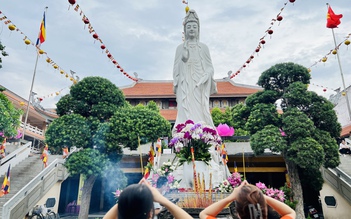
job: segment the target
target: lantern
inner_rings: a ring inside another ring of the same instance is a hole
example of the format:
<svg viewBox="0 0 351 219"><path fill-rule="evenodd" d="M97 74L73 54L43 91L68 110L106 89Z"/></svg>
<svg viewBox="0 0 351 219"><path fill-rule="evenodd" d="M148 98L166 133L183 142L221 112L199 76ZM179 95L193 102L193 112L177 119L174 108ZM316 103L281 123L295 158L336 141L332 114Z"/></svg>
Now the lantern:
<svg viewBox="0 0 351 219"><path fill-rule="evenodd" d="M76 0L68 0L68 2L72 5L74 5L76 2Z"/></svg>
<svg viewBox="0 0 351 219"><path fill-rule="evenodd" d="M12 31L16 29L16 26L12 24L11 23L8 27L10 31L11 30Z"/></svg>
<svg viewBox="0 0 351 219"><path fill-rule="evenodd" d="M278 16L277 19L278 21L282 21L283 19L283 17L282 16Z"/></svg>
<svg viewBox="0 0 351 219"><path fill-rule="evenodd" d="M67 74L64 76L67 78L70 76Z"/></svg>
<svg viewBox="0 0 351 219"><path fill-rule="evenodd" d="M112 56L109 52L107 55L108 58L111 58Z"/></svg>
<svg viewBox="0 0 351 219"><path fill-rule="evenodd" d="M342 92L342 96L346 96L346 92Z"/></svg>
<svg viewBox="0 0 351 219"><path fill-rule="evenodd" d="M115 60L111 61L114 63L112 64L117 64L117 61Z"/></svg>
<svg viewBox="0 0 351 219"><path fill-rule="evenodd" d="M85 17L83 20L83 21L85 24L89 24L89 19Z"/></svg>
<svg viewBox="0 0 351 219"><path fill-rule="evenodd" d="M100 48L104 50L106 48L104 44L103 43L100 47L102 47Z"/></svg>
<svg viewBox="0 0 351 219"><path fill-rule="evenodd" d="M52 59L48 58L46 59L47 63L50 63L52 61L50 60Z"/></svg>
<svg viewBox="0 0 351 219"><path fill-rule="evenodd" d="M58 68L58 65L55 65L53 66L55 70L56 69Z"/></svg>
<svg viewBox="0 0 351 219"><path fill-rule="evenodd" d="M258 53L260 50L260 48L258 46L255 51L256 52Z"/></svg>
<svg viewBox="0 0 351 219"><path fill-rule="evenodd" d="M60 70L60 73L63 74L64 74L64 70Z"/></svg>
<svg viewBox="0 0 351 219"><path fill-rule="evenodd" d="M311 70L312 69L308 68L308 72L311 72Z"/></svg>
<svg viewBox="0 0 351 219"><path fill-rule="evenodd" d="M328 90L325 88L322 90L325 92Z"/></svg>
<svg viewBox="0 0 351 219"><path fill-rule="evenodd" d="M20 106L24 106L25 104L25 103L21 101L20 104Z"/></svg>
<svg viewBox="0 0 351 219"><path fill-rule="evenodd" d="M39 100L40 102L44 99L40 97L40 98L37 99Z"/></svg>
<svg viewBox="0 0 351 219"><path fill-rule="evenodd" d="M250 59L253 59L255 57L252 55L251 54Z"/></svg>
<svg viewBox="0 0 351 219"><path fill-rule="evenodd" d="M121 68L120 65L117 65L117 68Z"/></svg>
<svg viewBox="0 0 351 219"><path fill-rule="evenodd" d="M44 51L40 49L39 52L39 54L43 54L44 52Z"/></svg>
<svg viewBox="0 0 351 219"><path fill-rule="evenodd" d="M120 68L120 72L123 72L123 70L124 69Z"/></svg>
<svg viewBox="0 0 351 219"><path fill-rule="evenodd" d="M294 0L289 0L289 2L294 3L296 1Z"/></svg>
<svg viewBox="0 0 351 219"><path fill-rule="evenodd" d="M350 40L345 40L344 44L348 46L350 44Z"/></svg>
<svg viewBox="0 0 351 219"><path fill-rule="evenodd" d="M246 63L249 64L250 62L250 60L247 60Z"/></svg>
<svg viewBox="0 0 351 219"><path fill-rule="evenodd" d="M189 7L189 6L187 6L185 7L185 11L187 14L190 8Z"/></svg>
<svg viewBox="0 0 351 219"><path fill-rule="evenodd" d="M332 54L336 55L337 54L337 50L335 48L332 52Z"/></svg>
<svg viewBox="0 0 351 219"><path fill-rule="evenodd" d="M326 62L327 61L327 57L323 57L321 60L322 62Z"/></svg>
<svg viewBox="0 0 351 219"><path fill-rule="evenodd" d="M59 95L60 93L61 92L56 92L56 95Z"/></svg>
<svg viewBox="0 0 351 219"><path fill-rule="evenodd" d="M73 81L73 79L74 78L70 77L70 81Z"/></svg>
<svg viewBox="0 0 351 219"><path fill-rule="evenodd" d="M269 35L273 34L273 30L269 29L268 32L268 34L271 34Z"/></svg>
<svg viewBox="0 0 351 219"><path fill-rule="evenodd" d="M94 33L93 36L94 39L98 39L98 34Z"/></svg>
<svg viewBox="0 0 351 219"><path fill-rule="evenodd" d="M260 42L261 44L265 44L266 43L264 39L263 38Z"/></svg>
<svg viewBox="0 0 351 219"><path fill-rule="evenodd" d="M243 67L244 68L247 66L244 64Z"/></svg>
<svg viewBox="0 0 351 219"><path fill-rule="evenodd" d="M24 41L26 45L28 45L32 42L28 39L25 39Z"/></svg>

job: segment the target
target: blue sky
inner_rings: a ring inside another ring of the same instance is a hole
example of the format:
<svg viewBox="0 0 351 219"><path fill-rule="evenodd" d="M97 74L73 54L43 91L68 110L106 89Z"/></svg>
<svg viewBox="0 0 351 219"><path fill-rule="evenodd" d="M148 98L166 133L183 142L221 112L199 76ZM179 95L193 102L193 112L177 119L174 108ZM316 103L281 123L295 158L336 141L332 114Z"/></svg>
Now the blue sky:
<svg viewBox="0 0 351 219"><path fill-rule="evenodd" d="M130 85L133 81L122 75L102 51L99 42L94 39L82 21L81 10L89 19L92 26L113 56L129 75L134 76L132 72L137 72L140 78L147 80L171 80L175 50L182 41L182 22L185 15L185 6L181 0L140 0L124 1L118 0L76 1L80 7L77 13L67 0L55 1L36 0L36 2L23 0L2 0L0 5L1 17L5 15L21 30L11 32L2 20L0 26L0 39L10 56L3 58L3 67L0 71L0 84L27 99L29 94L36 57L35 46L25 44L23 40L24 36L36 42L44 9L47 5L46 23L47 37L41 48L66 72L75 71L80 78L91 76L99 76L107 78L118 86ZM311 69L312 80L309 89L328 98L335 88L342 87L340 72L336 56L329 54L327 63L317 62L334 47L331 29L325 28L327 8L325 0L296 0L294 4L284 0L238 0L234 1L214 0L189 0L189 7L197 11L200 21L200 40L209 47L217 79L226 77L229 70L236 72L253 53L265 31L271 26L271 21L282 10L283 21L273 23L274 34L265 37L266 43L250 64L237 76L232 79L237 83L255 85L261 73L273 65L283 62L293 62L309 67L316 63ZM43 98L42 105L46 107L54 107L61 96L69 92L71 82L46 62L46 56L39 57L33 91ZM349 0L330 0L329 2L335 13L344 15L338 28L334 29L337 43L342 42L351 31L351 10ZM350 86L351 76L351 48L341 45L339 52L346 85ZM323 87L328 89L323 93ZM56 96L56 91L61 94Z"/></svg>

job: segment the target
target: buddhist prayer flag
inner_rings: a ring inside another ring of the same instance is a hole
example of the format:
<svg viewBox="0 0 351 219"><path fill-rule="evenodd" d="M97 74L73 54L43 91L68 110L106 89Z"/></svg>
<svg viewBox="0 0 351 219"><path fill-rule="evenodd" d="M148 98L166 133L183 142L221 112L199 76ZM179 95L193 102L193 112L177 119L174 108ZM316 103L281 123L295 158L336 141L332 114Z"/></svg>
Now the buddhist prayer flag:
<svg viewBox="0 0 351 219"><path fill-rule="evenodd" d="M38 38L36 43L36 47L37 46L41 47L40 46L46 39L46 31L45 16L45 12L44 12L42 21L40 27Z"/></svg>
<svg viewBox="0 0 351 219"><path fill-rule="evenodd" d="M150 148L148 161L149 161L152 166L154 163L154 159L155 153L153 145L151 145Z"/></svg>
<svg viewBox="0 0 351 219"><path fill-rule="evenodd" d="M328 6L327 18L327 22L326 27L329 28L337 28L338 26L341 22L340 19L344 16L341 14L335 14L330 6Z"/></svg>
<svg viewBox="0 0 351 219"><path fill-rule="evenodd" d="M150 175L150 171L148 167L145 168L144 178L147 179L148 179L149 175Z"/></svg>
<svg viewBox="0 0 351 219"><path fill-rule="evenodd" d="M238 172L237 168L236 161L234 161L234 171L235 173Z"/></svg>
<svg viewBox="0 0 351 219"><path fill-rule="evenodd" d="M9 193L10 191L10 165L9 165L7 173L5 175L4 179L0 193L0 197L1 197Z"/></svg>

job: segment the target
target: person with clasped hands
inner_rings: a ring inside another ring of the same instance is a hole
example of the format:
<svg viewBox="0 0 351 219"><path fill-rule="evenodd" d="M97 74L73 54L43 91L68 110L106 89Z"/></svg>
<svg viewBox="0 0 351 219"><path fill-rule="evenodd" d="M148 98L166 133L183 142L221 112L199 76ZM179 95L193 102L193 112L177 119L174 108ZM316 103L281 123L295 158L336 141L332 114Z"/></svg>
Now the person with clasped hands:
<svg viewBox="0 0 351 219"><path fill-rule="evenodd" d="M245 180L241 184L239 187L235 188L231 194L227 197L209 206L200 212L200 219L214 219L230 202L236 201L235 207L241 219L250 219L250 208L254 207L256 214L260 214L258 218L267 219L268 215L268 206L272 207L280 216L281 214L281 219L296 219L296 214L294 210L284 203L263 194L261 190L257 187L250 184Z"/></svg>
<svg viewBox="0 0 351 219"><path fill-rule="evenodd" d="M149 182L143 178L138 184L134 184L130 185L123 190L119 197L118 203L109 210L103 218L104 219L153 219L155 215L154 202L158 202L167 209L172 214L175 219L192 219L192 217L177 205L173 203L165 197L159 192L157 188L151 186Z"/></svg>
<svg viewBox="0 0 351 219"><path fill-rule="evenodd" d="M217 89L216 84L213 78L214 71L209 50L207 46L199 41L200 25L198 16L194 10L190 10L187 14L184 20L184 30L185 38L184 42L177 47L174 64L173 75L173 87L177 102L177 116L174 128L178 123L183 123L189 119L197 123L198 122L202 121L207 125L214 127L211 115L209 109L209 99L211 94L217 93Z"/></svg>

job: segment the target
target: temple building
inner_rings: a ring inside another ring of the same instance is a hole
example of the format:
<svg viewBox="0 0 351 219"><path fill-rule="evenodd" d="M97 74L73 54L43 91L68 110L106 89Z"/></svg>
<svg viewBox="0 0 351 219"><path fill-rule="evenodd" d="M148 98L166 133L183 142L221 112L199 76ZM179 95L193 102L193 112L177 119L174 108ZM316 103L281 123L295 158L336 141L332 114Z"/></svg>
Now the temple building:
<svg viewBox="0 0 351 219"><path fill-rule="evenodd" d="M129 103L133 106L140 104L146 105L150 101L156 102L162 116L173 124L175 122L177 114L177 107L176 96L173 91L173 80L141 80L128 86L120 87ZM262 87L240 84L238 84L228 79L216 79L218 93L210 96L210 107L211 109L216 107L224 110L228 107L232 107L239 103L244 103L247 97L252 94L262 90Z"/></svg>

